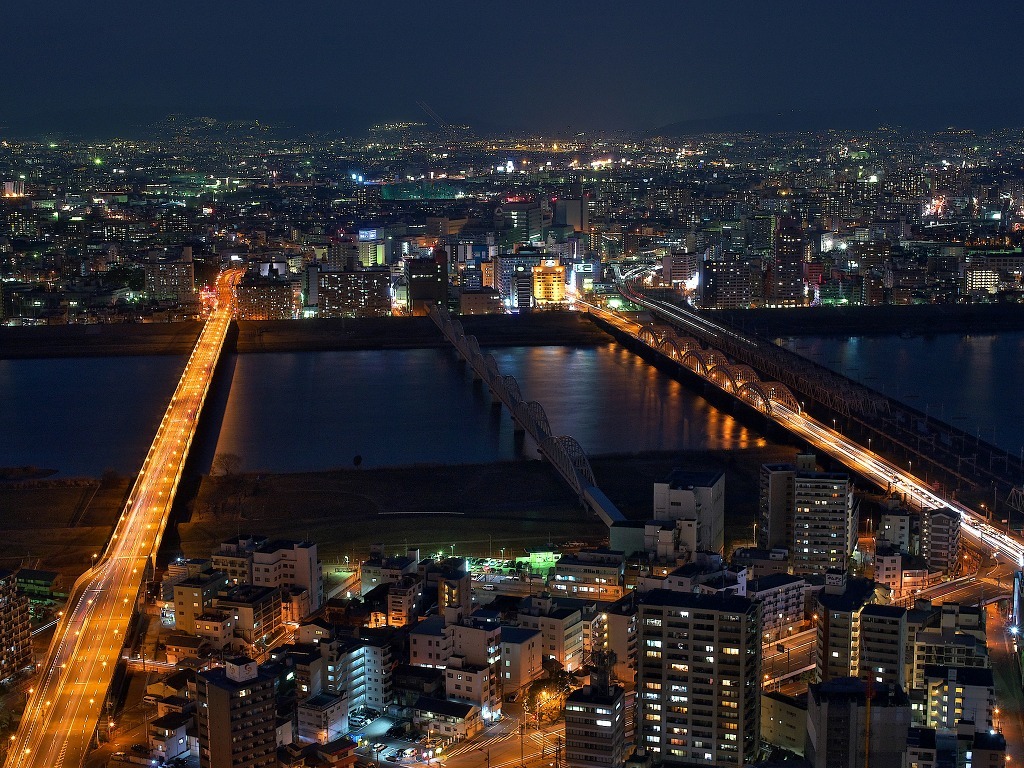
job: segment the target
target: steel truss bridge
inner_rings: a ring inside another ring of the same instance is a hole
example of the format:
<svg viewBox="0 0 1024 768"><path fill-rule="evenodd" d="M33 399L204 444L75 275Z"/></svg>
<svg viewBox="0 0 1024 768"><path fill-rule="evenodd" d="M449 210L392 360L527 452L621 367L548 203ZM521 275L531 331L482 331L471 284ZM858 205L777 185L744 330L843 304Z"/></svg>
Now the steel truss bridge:
<svg viewBox="0 0 1024 768"><path fill-rule="evenodd" d="M482 351L476 336L466 334L460 321L443 308L432 305L428 313L444 336L471 368L475 377L486 384L495 398L508 409L515 424L533 439L542 454L558 472L580 500L608 525L626 519L598 487L587 455L578 442L569 435L554 435L543 406L539 402L525 400L515 376L501 374L493 355Z"/></svg>
<svg viewBox="0 0 1024 768"><path fill-rule="evenodd" d="M700 346L693 337L660 331L596 307L590 307L590 311L612 323L618 332L626 334L657 353L689 370L762 413L775 422L882 488L891 487L903 493L908 503L923 511L950 508L960 515L962 532L982 547L1005 556L1018 568L1024 567L1024 539L997 529L978 513L953 499L938 494L931 485L836 430L809 416L782 383L758 380L752 368L742 363L732 364L717 348ZM624 291L626 296L646 307L648 300L641 295Z"/></svg>
<svg viewBox="0 0 1024 768"><path fill-rule="evenodd" d="M686 337L712 348L721 356L730 358L736 366L747 366L788 389L805 412L804 403L816 406L841 421L850 433L858 433L862 439L871 438L879 446L888 446L890 453L913 461L922 475L929 471L946 482L950 489L988 490L1002 504L1024 515L1024 447L1018 457L983 441L980 434L970 434L937 418L933 413L919 411L760 337L750 335L716 317L712 320L693 309L657 299L628 275L617 284L625 297L648 310L652 315L681 329Z"/></svg>

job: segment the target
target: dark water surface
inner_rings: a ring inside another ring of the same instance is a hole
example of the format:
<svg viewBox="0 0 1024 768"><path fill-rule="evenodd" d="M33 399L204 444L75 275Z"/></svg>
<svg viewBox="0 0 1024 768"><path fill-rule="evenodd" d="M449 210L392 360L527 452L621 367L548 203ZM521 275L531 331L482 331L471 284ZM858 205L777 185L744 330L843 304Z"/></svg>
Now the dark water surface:
<svg viewBox="0 0 1024 768"><path fill-rule="evenodd" d="M144 356L136 357L69 358L0 360L0 466L33 466L59 470L62 475L100 475L109 468L124 474L133 473L140 467L186 362L183 356Z"/></svg>
<svg viewBox="0 0 1024 768"><path fill-rule="evenodd" d="M957 427L1016 454L1024 454L1024 333L1002 332L998 334L972 335L951 334L911 337L792 338L780 340L784 346Z"/></svg>
<svg viewBox="0 0 1024 768"><path fill-rule="evenodd" d="M509 414L492 410L486 389L472 383L471 377L448 349L281 353L238 356L217 450L241 456L245 469L284 472L351 466L354 455L362 456L364 466L481 462L515 458L518 453ZM646 450L737 447L764 442L760 437L623 348L612 345L595 348L537 347L493 349L500 371L518 378L524 398L541 402L555 434L572 434L590 454ZM535 447L528 444L519 449L535 456Z"/></svg>

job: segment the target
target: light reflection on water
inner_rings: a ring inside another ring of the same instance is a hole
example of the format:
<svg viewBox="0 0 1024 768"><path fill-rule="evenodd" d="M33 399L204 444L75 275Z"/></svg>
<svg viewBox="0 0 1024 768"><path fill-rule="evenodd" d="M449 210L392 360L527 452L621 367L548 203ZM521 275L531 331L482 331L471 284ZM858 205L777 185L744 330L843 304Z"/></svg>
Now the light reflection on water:
<svg viewBox="0 0 1024 768"><path fill-rule="evenodd" d="M488 395L472 383L469 375L448 350L419 350L267 354L239 356L217 451L239 454L248 470L297 471L349 466L358 453L366 466L438 463L484 462L514 458L518 453L508 413L494 413ZM590 454L662 450L745 447L764 444L764 440L631 353L615 345L595 348L539 347L491 349L501 371L518 379L524 398L542 403L555 434L573 435ZM535 456L535 445L522 448L526 455Z"/></svg>
<svg viewBox="0 0 1024 768"><path fill-rule="evenodd" d="M363 456L363 466L483 462L536 455L536 446L516 441L507 411L492 409L489 395L447 349L278 353L237 356L216 451L239 454L246 470L309 471L351 466L355 454ZM59 469L63 475L99 475L109 467L126 474L137 472L184 364L184 357L138 357L0 361L0 466L32 465ZM594 348L542 347L491 349L503 373L516 375L525 398L542 403L555 433L573 435L589 454L627 453L648 450L724 449L766 444L762 438L622 347L612 345Z"/></svg>

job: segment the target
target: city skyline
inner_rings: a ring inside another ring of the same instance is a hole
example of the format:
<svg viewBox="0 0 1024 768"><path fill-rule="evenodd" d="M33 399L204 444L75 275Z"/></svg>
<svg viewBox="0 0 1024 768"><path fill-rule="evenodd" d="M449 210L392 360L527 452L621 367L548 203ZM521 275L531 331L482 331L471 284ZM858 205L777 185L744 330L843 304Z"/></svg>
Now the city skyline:
<svg viewBox="0 0 1024 768"><path fill-rule="evenodd" d="M344 5L329 9L257 2L248 4L244 15L227 6L178 5L167 11L115 2L82 14L70 2L47 7L21 5L5 9L9 30L6 75L0 87L1 127L19 134L133 135L170 113L263 122L305 130L357 132L378 121L426 119L417 102L427 102L446 123L467 124L481 131L535 131L561 135L596 131L811 130L873 127L884 123L924 129L955 125L981 129L1020 125L1024 110L1015 96L1013 31L1024 20L1021 9L988 2L964 12L960 3L934 2L927 5L862 2L854 7L793 3L781 9L742 4L650 2L642 6L602 2L567 2L555 9L529 2L520 10L455 1L441 4Z"/></svg>

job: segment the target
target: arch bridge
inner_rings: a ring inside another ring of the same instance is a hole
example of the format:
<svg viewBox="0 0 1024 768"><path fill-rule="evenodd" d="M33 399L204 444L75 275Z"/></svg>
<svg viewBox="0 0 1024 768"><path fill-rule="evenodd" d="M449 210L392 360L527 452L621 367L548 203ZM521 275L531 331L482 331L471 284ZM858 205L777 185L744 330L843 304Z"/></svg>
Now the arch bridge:
<svg viewBox="0 0 1024 768"><path fill-rule="evenodd" d="M506 407L514 420L537 444L541 454L558 472L573 490L579 499L608 525L626 518L597 487L592 468L584 450L572 436L554 435L544 408L538 401L525 401L518 382L514 376L501 374L493 355L483 353L475 336L466 334L461 322L445 309L433 304L429 309L429 315L460 356L471 368L475 377L487 385L494 397Z"/></svg>

